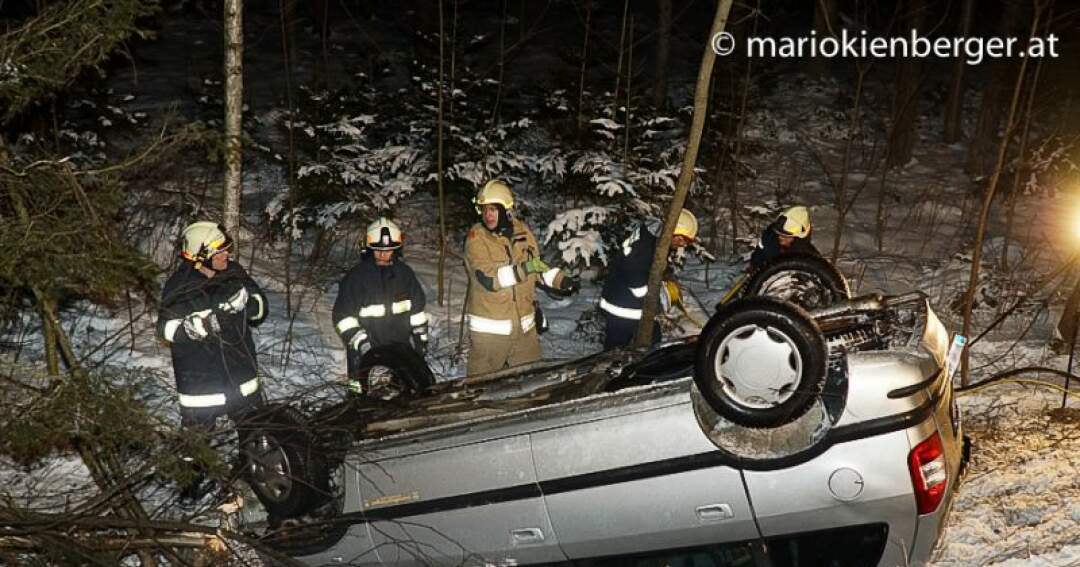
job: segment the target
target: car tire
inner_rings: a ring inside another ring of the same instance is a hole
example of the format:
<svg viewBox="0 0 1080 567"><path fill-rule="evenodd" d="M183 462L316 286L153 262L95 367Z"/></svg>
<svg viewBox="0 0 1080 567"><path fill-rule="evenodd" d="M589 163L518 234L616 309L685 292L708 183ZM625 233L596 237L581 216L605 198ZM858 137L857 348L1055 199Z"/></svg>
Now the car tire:
<svg viewBox="0 0 1080 567"><path fill-rule="evenodd" d="M764 267L751 273L742 289L741 297L763 296L793 303L809 310L833 304L850 298L850 291L847 281L835 266L820 256L801 253L781 255Z"/></svg>
<svg viewBox="0 0 1080 567"><path fill-rule="evenodd" d="M700 335L695 361L694 378L700 392L711 408L721 416L738 425L751 428L779 427L795 420L805 414L822 391L827 375L827 344L823 335L809 314L798 306L768 298L760 297L737 300L723 307L712 317Z"/></svg>
<svg viewBox="0 0 1080 567"><path fill-rule="evenodd" d="M285 519L300 516L325 503L330 494L328 466L306 425L307 421L300 411L284 405L273 405L255 411L245 419L239 430L240 454L244 478L272 518Z"/></svg>
<svg viewBox="0 0 1080 567"><path fill-rule="evenodd" d="M373 381L378 375L388 379L390 388L395 391L394 398L415 396L431 387L435 383L434 376L424 358L410 346L396 343L375 347L365 353L360 362L358 372L362 376L367 375L367 383L373 386ZM388 377L379 373L389 373Z"/></svg>

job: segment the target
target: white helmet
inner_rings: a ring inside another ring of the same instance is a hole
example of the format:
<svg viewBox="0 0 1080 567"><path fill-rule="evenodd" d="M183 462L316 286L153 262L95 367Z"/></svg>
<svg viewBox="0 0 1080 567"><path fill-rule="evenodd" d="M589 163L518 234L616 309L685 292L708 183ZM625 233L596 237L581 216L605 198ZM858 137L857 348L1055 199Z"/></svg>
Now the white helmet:
<svg viewBox="0 0 1080 567"><path fill-rule="evenodd" d="M184 259L195 263L196 268L200 268L203 262L219 252L229 249L232 245L232 240L222 225L209 221L200 221L191 224L183 230L182 237L184 242L181 255Z"/></svg>
<svg viewBox="0 0 1080 567"><path fill-rule="evenodd" d="M384 217L380 217L367 227L365 242L368 248L376 250L393 250L401 247L403 240L403 234L399 227L395 223Z"/></svg>

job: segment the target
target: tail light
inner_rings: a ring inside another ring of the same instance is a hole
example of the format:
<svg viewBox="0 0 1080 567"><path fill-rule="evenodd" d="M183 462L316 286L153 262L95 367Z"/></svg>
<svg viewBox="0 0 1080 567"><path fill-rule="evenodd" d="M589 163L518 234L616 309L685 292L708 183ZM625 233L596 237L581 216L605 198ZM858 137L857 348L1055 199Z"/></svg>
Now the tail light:
<svg viewBox="0 0 1080 567"><path fill-rule="evenodd" d="M920 443L909 453L908 464L916 499L918 514L927 514L935 511L941 503L948 485L948 478L947 465L940 435L936 430L933 435Z"/></svg>

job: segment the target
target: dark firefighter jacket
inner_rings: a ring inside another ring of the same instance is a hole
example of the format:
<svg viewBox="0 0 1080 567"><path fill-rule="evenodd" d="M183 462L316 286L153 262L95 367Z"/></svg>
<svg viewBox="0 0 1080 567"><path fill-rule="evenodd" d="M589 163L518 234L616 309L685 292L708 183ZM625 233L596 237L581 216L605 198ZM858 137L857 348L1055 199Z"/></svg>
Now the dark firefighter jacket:
<svg viewBox="0 0 1080 567"><path fill-rule="evenodd" d="M751 271L759 270L767 265L778 256L789 253L805 253L820 256L820 252L814 246L811 241L812 235L802 238L795 238L790 246L786 250L780 247L777 231L781 227L779 219L764 229L759 242L751 254L750 263Z"/></svg>
<svg viewBox="0 0 1080 567"><path fill-rule="evenodd" d="M646 223L640 223L629 237L624 240L611 262L601 293L600 308L609 315L620 318L637 321L641 319L644 299L648 291L647 287L649 274L658 241Z"/></svg>
<svg viewBox="0 0 1080 567"><path fill-rule="evenodd" d="M420 340L427 340L427 316L425 312L425 293L412 269L395 255L391 265L383 267L377 266L371 253L364 252L360 262L349 271L339 283L338 293L333 309L333 318L336 330L347 346L358 333L364 333L367 337L360 337L356 344L368 341L372 347L395 343L411 345L411 335L416 334Z"/></svg>
<svg viewBox="0 0 1080 567"><path fill-rule="evenodd" d="M209 279L186 260L165 284L157 324L157 336L170 344L176 384L182 407L223 407L258 391L256 352L251 329L261 324L267 315L268 303L261 289L237 262L231 260L226 269ZM198 312L210 316L205 325L210 333L200 341L189 336L183 323L185 317ZM238 311L223 308L225 304L239 292L244 287L249 295L245 306Z"/></svg>

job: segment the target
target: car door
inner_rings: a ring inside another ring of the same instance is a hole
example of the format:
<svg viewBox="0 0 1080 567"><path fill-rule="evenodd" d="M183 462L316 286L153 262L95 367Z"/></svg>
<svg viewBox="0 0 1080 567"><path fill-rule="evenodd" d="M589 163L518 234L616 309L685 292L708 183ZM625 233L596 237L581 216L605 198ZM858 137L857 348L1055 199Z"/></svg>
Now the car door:
<svg viewBox="0 0 1080 567"><path fill-rule="evenodd" d="M757 539L758 534L739 471L721 463L715 447L701 431L684 389L670 396L652 400L611 402L606 410L583 409L572 413L579 421L532 434L538 477L554 530L565 553L573 559L660 550Z"/></svg>
<svg viewBox="0 0 1080 567"><path fill-rule="evenodd" d="M553 530L537 485L528 435L522 434L470 442L450 447L416 451L406 455L378 457L357 467L363 514L368 518L379 557L386 565L506 565L565 561Z"/></svg>

